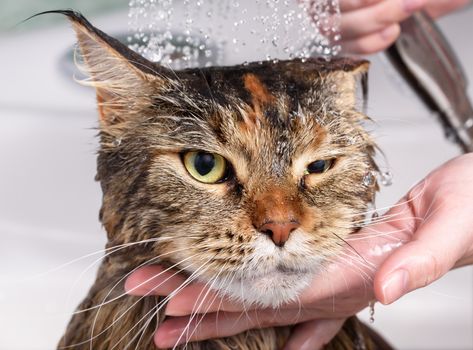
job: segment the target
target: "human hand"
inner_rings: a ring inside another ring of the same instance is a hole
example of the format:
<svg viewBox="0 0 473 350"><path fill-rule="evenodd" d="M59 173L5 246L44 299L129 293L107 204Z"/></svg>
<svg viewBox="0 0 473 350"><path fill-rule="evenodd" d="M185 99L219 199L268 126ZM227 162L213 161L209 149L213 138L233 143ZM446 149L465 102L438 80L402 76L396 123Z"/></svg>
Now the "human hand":
<svg viewBox="0 0 473 350"><path fill-rule="evenodd" d="M333 264L315 279L312 285L300 296L299 303L285 305L277 310L249 307L221 297L215 292L198 283L191 284L174 293L185 281L185 277L177 275L158 266L148 266L137 271L128 278L125 289L132 295L172 295L166 309L167 315L172 316L160 326L155 336L155 343L161 347L169 347L178 342L193 341L228 336L253 328L297 324L285 349L318 349L330 340L339 330L345 319L362 309L374 298L385 304L391 303L408 292L433 282L452 268L473 263L473 224L470 213L473 205L473 179L468 175L473 173L473 153L457 158L438 168L417 185L396 205L381 218L375 219L374 224L347 238L347 250L340 255L339 261ZM454 241L450 232L455 234Z"/></svg>
<svg viewBox="0 0 473 350"><path fill-rule="evenodd" d="M342 50L347 53L362 54L371 54L385 49L391 45L398 37L400 33L400 27L399 23L417 11L422 10L426 10L432 17L436 18L460 8L472 2L470 0L340 0L341 20Z"/></svg>

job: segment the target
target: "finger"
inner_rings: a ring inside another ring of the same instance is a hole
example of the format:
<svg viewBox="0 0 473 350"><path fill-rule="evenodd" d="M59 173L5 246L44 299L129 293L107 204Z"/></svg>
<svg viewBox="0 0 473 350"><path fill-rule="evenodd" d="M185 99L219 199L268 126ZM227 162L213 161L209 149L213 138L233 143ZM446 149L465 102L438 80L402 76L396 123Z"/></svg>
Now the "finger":
<svg viewBox="0 0 473 350"><path fill-rule="evenodd" d="M375 276L374 286L376 298L384 304L389 304L398 299L403 295L411 291L425 286L436 280L450 270L462 256L466 255L471 246L471 214L467 212L468 205L462 205L458 203L455 207L449 206L432 207L434 213L418 227L412 240L388 257Z"/></svg>
<svg viewBox="0 0 473 350"><path fill-rule="evenodd" d="M182 289L181 291L171 298L166 307L165 315L172 316L180 316L189 315L193 313L210 313L220 311L236 312L245 310L245 306L239 303L220 296L216 291L209 289L203 283L194 283Z"/></svg>
<svg viewBox="0 0 473 350"><path fill-rule="evenodd" d="M469 4L471 4L471 0L436 0L430 2L426 8L428 13L434 18L436 18L449 13L453 11L457 10Z"/></svg>
<svg viewBox="0 0 473 350"><path fill-rule="evenodd" d="M327 320L313 320L298 324L293 330L289 339L283 350L316 350L320 349L331 340L341 329L346 319L329 319Z"/></svg>
<svg viewBox="0 0 473 350"><path fill-rule="evenodd" d="M160 348L169 348L183 343L208 339L227 337L241 333L249 329L288 325L306 321L315 317L313 310L269 310L264 310L234 313L228 312L222 312L196 315L192 318L187 316L181 317L172 317L160 325L154 337L155 344Z"/></svg>
<svg viewBox="0 0 473 350"><path fill-rule="evenodd" d="M342 13L351 11L367 7L385 0L340 0L339 2L340 10Z"/></svg>
<svg viewBox="0 0 473 350"><path fill-rule="evenodd" d="M128 295L157 295L166 296L183 284L186 278L177 272L168 268L165 268L159 265L151 265L149 266L145 266L135 271L126 279L124 288Z"/></svg>
<svg viewBox="0 0 473 350"><path fill-rule="evenodd" d="M353 40L343 41L342 46L342 51L346 53L355 54L367 55L376 53L385 49L391 45L398 37L400 33L400 28L399 24L394 24L379 32L372 34L370 34L364 37Z"/></svg>
<svg viewBox="0 0 473 350"><path fill-rule="evenodd" d="M341 18L340 29L342 36L344 40L350 40L366 36L366 35L382 31L383 29L400 22L424 6L427 0L384 0L372 6L364 8L343 14Z"/></svg>

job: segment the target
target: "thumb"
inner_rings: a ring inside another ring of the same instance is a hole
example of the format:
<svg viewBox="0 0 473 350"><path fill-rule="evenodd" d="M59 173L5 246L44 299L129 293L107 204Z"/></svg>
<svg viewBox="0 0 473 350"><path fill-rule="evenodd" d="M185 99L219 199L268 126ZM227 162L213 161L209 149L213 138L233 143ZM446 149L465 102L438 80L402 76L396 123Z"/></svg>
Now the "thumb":
<svg viewBox="0 0 473 350"><path fill-rule="evenodd" d="M383 304L390 304L408 292L428 285L442 276L452 268L466 252L470 244L469 224L467 218L471 217L463 214L464 208L453 208L445 206L438 208L433 208L433 214L429 216L415 229L412 240L391 254L382 264L375 275L374 284L375 297Z"/></svg>

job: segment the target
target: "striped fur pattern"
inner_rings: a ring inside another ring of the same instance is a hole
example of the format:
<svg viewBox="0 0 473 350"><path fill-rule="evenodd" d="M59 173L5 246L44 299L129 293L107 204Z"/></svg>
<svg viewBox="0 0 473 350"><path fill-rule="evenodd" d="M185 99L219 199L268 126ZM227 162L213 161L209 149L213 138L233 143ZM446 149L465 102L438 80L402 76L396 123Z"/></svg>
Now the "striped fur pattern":
<svg viewBox="0 0 473 350"><path fill-rule="evenodd" d="M356 86L366 78L367 62L347 59L267 62L231 67L216 67L173 71L148 61L93 26L79 13L59 10L69 18L77 35L85 69L91 78L83 83L96 88L99 113L100 143L97 178L103 190L103 203L99 216L108 234L107 254L99 270L95 284L74 315L58 348L87 349L155 349L151 337L161 321L167 298L149 297L140 298L124 295L123 285L126 276L139 266L158 263L187 275L187 282L196 281L204 282L222 294L249 304L272 307L296 300L298 295L337 255L344 246L343 238L354 232L367 207L373 200L377 186L363 183L364 175L376 169L373 159L375 144L361 124L368 118L357 110ZM268 350L282 348L290 331L290 327L253 330L232 337L187 344L187 349L215 349ZM206 184L194 180L183 166L182 153L187 151L202 151L223 155L231 168L232 176L222 183ZM298 221L298 228L291 234L283 247L277 246L253 224L268 211L292 212ZM326 349L375 349L365 328L353 317ZM306 174L307 165L320 159L330 159L334 165L322 174Z"/></svg>

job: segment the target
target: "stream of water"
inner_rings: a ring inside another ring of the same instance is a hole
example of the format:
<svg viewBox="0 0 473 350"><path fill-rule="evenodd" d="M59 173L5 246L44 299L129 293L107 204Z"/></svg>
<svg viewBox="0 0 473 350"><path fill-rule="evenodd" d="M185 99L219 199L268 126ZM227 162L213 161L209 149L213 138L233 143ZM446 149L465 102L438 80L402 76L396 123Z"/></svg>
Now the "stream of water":
<svg viewBox="0 0 473 350"><path fill-rule="evenodd" d="M340 50L340 13L338 0L129 0L129 21L130 35L128 39L130 47L150 60L179 69L190 67L235 64L258 60L273 60L297 58L305 59L315 56L322 56L328 59L338 54Z"/></svg>

